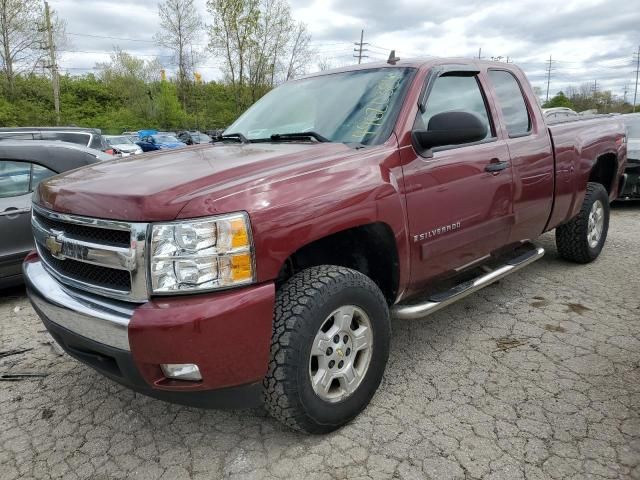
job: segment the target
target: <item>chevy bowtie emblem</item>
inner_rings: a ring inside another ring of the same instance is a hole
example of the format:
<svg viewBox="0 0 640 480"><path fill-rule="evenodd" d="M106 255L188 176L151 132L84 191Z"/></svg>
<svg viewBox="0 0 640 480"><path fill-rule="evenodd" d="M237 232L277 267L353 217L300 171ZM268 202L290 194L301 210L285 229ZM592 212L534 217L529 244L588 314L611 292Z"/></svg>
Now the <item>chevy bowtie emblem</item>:
<svg viewBox="0 0 640 480"><path fill-rule="evenodd" d="M62 235L61 233L57 234L53 233L46 238L45 244L47 248L51 254L54 258L60 258L58 259L65 258L61 254L63 248Z"/></svg>

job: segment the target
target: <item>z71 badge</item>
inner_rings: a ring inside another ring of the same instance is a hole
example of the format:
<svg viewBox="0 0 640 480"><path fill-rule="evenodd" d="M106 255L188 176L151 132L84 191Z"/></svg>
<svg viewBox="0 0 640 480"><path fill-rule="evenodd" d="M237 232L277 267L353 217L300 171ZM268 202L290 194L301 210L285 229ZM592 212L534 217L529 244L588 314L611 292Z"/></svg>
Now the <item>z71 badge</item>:
<svg viewBox="0 0 640 480"><path fill-rule="evenodd" d="M461 227L461 222L458 222L451 224L435 228L425 233L417 234L413 236L415 242L421 241L439 236L446 233L453 231L459 230Z"/></svg>

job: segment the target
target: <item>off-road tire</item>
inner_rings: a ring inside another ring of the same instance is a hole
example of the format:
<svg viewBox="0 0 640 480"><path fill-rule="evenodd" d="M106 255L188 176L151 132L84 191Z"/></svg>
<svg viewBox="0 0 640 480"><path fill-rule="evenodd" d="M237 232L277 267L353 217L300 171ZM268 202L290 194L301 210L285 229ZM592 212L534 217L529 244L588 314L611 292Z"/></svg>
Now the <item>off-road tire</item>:
<svg viewBox="0 0 640 480"><path fill-rule="evenodd" d="M303 270L288 280L277 292L275 307L269 369L263 383L264 404L271 415L293 429L308 433L328 433L346 424L360 413L371 400L381 381L388 358L390 341L390 316L388 306L382 293L375 283L362 273L344 267L324 265ZM313 340L328 316L342 305L354 305L363 310L369 317L373 333L373 349L369 366L361 383L351 395L335 404L322 399L314 392L309 375L309 361Z"/></svg>
<svg viewBox="0 0 640 480"><path fill-rule="evenodd" d="M579 214L570 221L556 228L556 244L558 252L561 258L574 262L584 264L589 263L596 259L601 252L606 240L608 230L610 211L608 194L604 186L598 183L588 182L586 194ZM589 245L588 238L588 230L589 216L593 205L597 200L601 201L604 208L604 223L603 230L597 245L593 248Z"/></svg>

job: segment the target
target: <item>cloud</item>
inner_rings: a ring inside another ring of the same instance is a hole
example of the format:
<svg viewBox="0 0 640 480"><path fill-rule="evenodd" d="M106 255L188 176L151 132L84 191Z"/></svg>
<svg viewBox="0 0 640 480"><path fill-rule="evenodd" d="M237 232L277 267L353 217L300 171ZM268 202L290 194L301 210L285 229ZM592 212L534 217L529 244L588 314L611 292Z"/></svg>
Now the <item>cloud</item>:
<svg viewBox="0 0 640 480"><path fill-rule="evenodd" d="M337 66L354 63L354 42L359 41L360 31L365 29L366 61L386 59L390 49L395 49L401 57L424 56L477 56L480 47L484 58L501 56L519 63L536 86L546 85L546 63L550 54L554 58L551 85L552 93L572 85L596 81L600 86L621 94L625 84L630 85L636 80L632 54L639 47L640 11L633 0L518 0L458 0L454 2L425 0L290 0L295 18L306 23L312 35L312 43L319 56ZM52 5L67 22L67 31L83 35L70 36L73 52L64 52L61 65L79 73L108 58L108 53L118 46L135 55L160 55L167 68L171 70L169 54L153 43L152 39L158 28L157 3L141 0L110 2L102 0L51 0ZM207 79L220 78L220 61L210 55L201 61L200 68ZM206 12L206 0L196 0L199 11L207 22L212 22ZM209 41L204 32L198 46L204 48Z"/></svg>

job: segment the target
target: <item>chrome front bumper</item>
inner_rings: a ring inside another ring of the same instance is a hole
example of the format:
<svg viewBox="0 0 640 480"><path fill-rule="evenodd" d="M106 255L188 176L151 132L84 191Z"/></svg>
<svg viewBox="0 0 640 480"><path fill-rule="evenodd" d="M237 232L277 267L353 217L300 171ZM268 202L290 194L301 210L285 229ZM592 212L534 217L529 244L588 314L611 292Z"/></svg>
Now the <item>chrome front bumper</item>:
<svg viewBox="0 0 640 480"><path fill-rule="evenodd" d="M63 286L54 279L44 268L40 259L28 260L23 264L23 272L28 294L31 301L38 314L45 317L50 321L76 334L106 345L123 350L130 351L128 332L128 326L135 308L123 302L108 300L92 295L79 292Z"/></svg>

